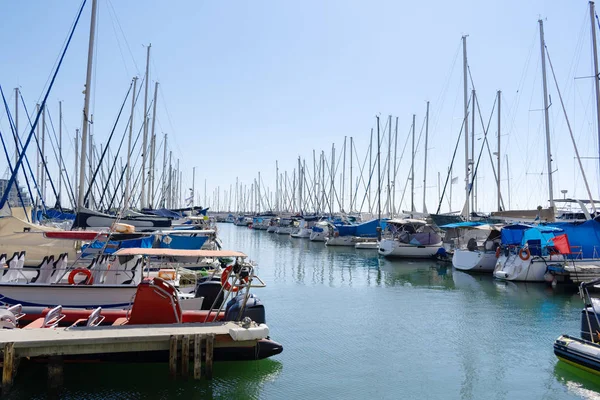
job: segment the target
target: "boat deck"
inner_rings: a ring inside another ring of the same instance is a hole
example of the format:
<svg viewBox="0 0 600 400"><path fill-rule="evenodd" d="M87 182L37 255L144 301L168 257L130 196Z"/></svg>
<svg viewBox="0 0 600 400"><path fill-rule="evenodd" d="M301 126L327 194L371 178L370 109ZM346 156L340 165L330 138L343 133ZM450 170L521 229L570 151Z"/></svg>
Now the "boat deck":
<svg viewBox="0 0 600 400"><path fill-rule="evenodd" d="M3 350L2 392L6 393L11 387L20 358L49 357L48 372L50 381L55 380L52 376L59 376L58 381L62 382L62 357L92 354L110 354L132 352L146 352L169 351L169 367L172 377L177 374L178 356L182 375L187 376L191 356L194 364L193 375L196 380L201 377L201 358L203 350L205 354L205 373L209 379L212 375L213 351L215 347L250 346L256 345L258 338L249 340L236 340L232 332L244 329L236 322L216 322L214 323L188 323L182 324L82 327L22 329L2 330L0 337L0 345Z"/></svg>

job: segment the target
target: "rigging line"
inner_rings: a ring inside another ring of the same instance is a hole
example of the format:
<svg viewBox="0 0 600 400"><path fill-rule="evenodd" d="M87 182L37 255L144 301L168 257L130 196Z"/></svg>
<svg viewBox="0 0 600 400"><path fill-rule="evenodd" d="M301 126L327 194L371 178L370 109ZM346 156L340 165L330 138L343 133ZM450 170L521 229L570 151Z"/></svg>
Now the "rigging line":
<svg viewBox="0 0 600 400"><path fill-rule="evenodd" d="M112 9L114 17L123 37L124 40L129 52L138 75L140 75L140 70L137 64L130 47L125 34L120 23L120 21L118 17L118 13L115 10L111 0L108 0L108 4L111 9Z"/></svg>
<svg viewBox="0 0 600 400"><path fill-rule="evenodd" d="M39 103L42 96L43 92L47 87L50 80L52 76L52 72L60 61L62 57L60 51L59 52L53 64L49 74L42 88L42 92L38 98L36 103ZM75 17L68 31L67 32L71 32L70 34L68 33L67 34L60 48L61 49L68 45L68 43L77 24L81 13L78 13ZM81 7L80 5L80 10L82 10L87 0L82 0Z"/></svg>
<svg viewBox="0 0 600 400"><path fill-rule="evenodd" d="M447 186L453 170L453 165L456 155L465 124L466 119L467 121L468 115L465 119L464 117L459 134L453 154L452 158L444 186L438 205L437 209L436 214L439 214L440 212ZM467 105L467 109L469 107L471 100L470 98Z"/></svg>
<svg viewBox="0 0 600 400"><path fill-rule="evenodd" d="M15 182L17 174L30 142L40 118L41 112L38 112L22 151L18 159L13 173L10 178L0 202L0 209L3 209L5 205L12 186ZM46 93L43 99L40 111L45 106L51 89L57 76L72 38L86 2L86 0L83 0L81 8L80 8L74 25L64 49L63 54L62 54Z"/></svg>
<svg viewBox="0 0 600 400"><path fill-rule="evenodd" d="M48 114L51 129L54 136L54 140L56 141L57 145L56 147L52 140L52 136L49 135L49 141L54 155L59 165L59 175L65 173L69 191L68 189L67 193L72 195L72 199L71 197L70 200L74 200L74 194L72 191L71 184L67 173L66 172L66 168L64 168L64 162L58 155L55 148L58 146L58 140L56 137L56 133L51 115L51 114L47 109L47 116ZM58 196L55 192L55 194L57 200L58 208L62 209L61 205L58 202ZM52 182L49 172L48 176Z"/></svg>
<svg viewBox="0 0 600 400"><path fill-rule="evenodd" d="M116 129L118 123L122 114L122 112L131 92L133 85L133 81L132 81L120 108L112 129L107 141L106 145L104 148L101 156L97 163L97 166L91 178L90 185L84 197L84 203L86 203L88 199L91 189L92 184L95 180L98 173L104 160L106 153ZM130 121L128 120L125 131L127 131Z"/></svg>
<svg viewBox="0 0 600 400"><path fill-rule="evenodd" d="M547 46L544 46L552 73L557 90L559 97L563 110L565 117L576 155L587 192L590 199L590 203L593 209L594 215L596 212L596 208L594 202L587 179L579 156L579 152L575 141L567 115L565 107L563 102L562 97L555 74Z"/></svg>
<svg viewBox="0 0 600 400"><path fill-rule="evenodd" d="M25 153L25 161L32 178L34 186L39 197L42 198L40 190L35 178L35 176L30 165L29 160ZM25 171L23 171L31 198L32 202L34 198L33 193L29 186L29 180ZM16 136L21 148L20 152L24 152L20 137ZM30 125L31 125L31 121L29 117L29 112L28 114L26 107L25 109L26 115L28 119ZM42 200L42 206L45 210L45 203L43 199ZM5 107L8 111L8 106L5 100ZM2 94L4 100L4 96L1 86L0 91ZM12 122L12 117L10 114L9 118ZM14 175L18 175L18 171L16 171ZM36 144L37 142L37 136L34 134L36 138ZM22 95L21 96L21 100L23 100ZM8 186L6 190L9 190Z"/></svg>
<svg viewBox="0 0 600 400"><path fill-rule="evenodd" d="M4 139L1 130L0 132L0 140L2 144L6 159L7 159L8 164L10 173L12 174L13 173L13 169L9 154L8 153ZM18 196L24 212L25 217L27 220L27 222L30 222L28 213L26 209L24 201L22 195L21 191L17 186L17 194Z"/></svg>
<svg viewBox="0 0 600 400"><path fill-rule="evenodd" d="M110 19L113 30L119 51L127 76L131 76L127 67L127 65L125 61L125 58L118 36L113 15L111 13L111 8L106 8L108 9L109 19Z"/></svg>

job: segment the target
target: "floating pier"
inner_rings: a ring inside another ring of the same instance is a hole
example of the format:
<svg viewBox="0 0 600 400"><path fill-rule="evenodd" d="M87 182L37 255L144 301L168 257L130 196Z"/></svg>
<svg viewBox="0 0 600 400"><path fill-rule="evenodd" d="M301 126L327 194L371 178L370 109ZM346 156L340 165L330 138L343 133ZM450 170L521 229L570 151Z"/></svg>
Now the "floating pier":
<svg viewBox="0 0 600 400"><path fill-rule="evenodd" d="M160 351L169 351L168 359L170 375L175 378L179 373L185 377L189 376L190 363L193 362L193 379L200 379L202 375L201 366L203 349L206 378L212 379L213 353L215 348L228 347L253 346L265 335L254 334L257 327L246 329L234 322L219 322L215 323L189 323L183 324L81 327L3 330L0 334L0 347L3 351L2 393L6 394L10 390L21 358L48 358L48 381L50 389L58 389L62 384L62 369L63 357L100 354L107 355L122 353L146 353Z"/></svg>

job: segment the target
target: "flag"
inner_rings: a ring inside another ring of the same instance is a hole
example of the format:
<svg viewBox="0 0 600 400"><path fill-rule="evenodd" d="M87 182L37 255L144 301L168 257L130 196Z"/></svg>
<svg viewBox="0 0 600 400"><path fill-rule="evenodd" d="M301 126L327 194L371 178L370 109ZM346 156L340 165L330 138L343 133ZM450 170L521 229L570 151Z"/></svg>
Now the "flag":
<svg viewBox="0 0 600 400"><path fill-rule="evenodd" d="M556 236L552 239L554 247L562 254L570 254L571 250L568 238L566 234L561 234L563 235Z"/></svg>
<svg viewBox="0 0 600 400"><path fill-rule="evenodd" d="M451 184L456 184L458 181L458 177L453 177L451 180Z"/></svg>

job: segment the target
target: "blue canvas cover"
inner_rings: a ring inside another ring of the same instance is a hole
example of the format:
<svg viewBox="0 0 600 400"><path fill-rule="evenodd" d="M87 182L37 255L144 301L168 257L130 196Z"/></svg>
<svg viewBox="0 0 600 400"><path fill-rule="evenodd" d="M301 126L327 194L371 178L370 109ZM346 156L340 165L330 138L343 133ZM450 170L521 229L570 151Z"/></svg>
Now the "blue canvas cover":
<svg viewBox="0 0 600 400"><path fill-rule="evenodd" d="M199 250L207 240L207 236L200 236L194 237L178 235L165 235L160 242L159 248L181 249L192 250Z"/></svg>
<svg viewBox="0 0 600 400"><path fill-rule="evenodd" d="M152 248L154 240L154 236L150 236L142 238L128 240L118 241L109 241L104 251L104 254L112 254L117 250L121 248ZM102 241L96 240L88 244L82 245L82 254L86 255L85 254L85 250L88 248L95 249L102 249L106 243Z"/></svg>
<svg viewBox="0 0 600 400"><path fill-rule="evenodd" d="M582 223L571 223L567 222L561 223L554 223L548 226L555 227L561 229L567 236L573 253L581 253L582 258L598 258L600 255L600 223L594 220L589 220Z"/></svg>

